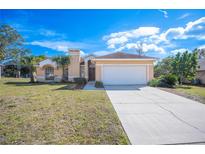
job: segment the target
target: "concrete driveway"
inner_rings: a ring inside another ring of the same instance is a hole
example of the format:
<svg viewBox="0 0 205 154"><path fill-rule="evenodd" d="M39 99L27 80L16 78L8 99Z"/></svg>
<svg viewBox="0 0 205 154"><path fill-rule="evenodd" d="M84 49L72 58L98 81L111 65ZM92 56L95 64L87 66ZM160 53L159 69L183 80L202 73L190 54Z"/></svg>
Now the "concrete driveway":
<svg viewBox="0 0 205 154"><path fill-rule="evenodd" d="M130 140L131 144L194 144L205 143L205 105L195 101L173 94L154 88L146 86L105 86L106 91L114 107L125 130Z"/></svg>

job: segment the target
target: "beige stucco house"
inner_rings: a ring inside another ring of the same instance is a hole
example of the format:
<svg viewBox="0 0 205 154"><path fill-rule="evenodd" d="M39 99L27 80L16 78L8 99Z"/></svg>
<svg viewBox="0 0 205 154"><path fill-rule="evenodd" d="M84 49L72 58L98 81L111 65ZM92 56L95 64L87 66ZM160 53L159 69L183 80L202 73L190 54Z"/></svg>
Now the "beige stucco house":
<svg viewBox="0 0 205 154"><path fill-rule="evenodd" d="M205 58L202 58L198 59L198 65L197 74L197 78L201 80L199 81L203 84L205 84Z"/></svg>
<svg viewBox="0 0 205 154"><path fill-rule="evenodd" d="M80 50L76 50L72 49L73 50L69 50L70 59L70 63L68 67L65 71L64 76L62 73L62 69L58 67L56 63L49 59L47 59L39 63L37 67L37 80L41 82L48 82L53 81L57 82L61 81L62 77L66 77L68 81L73 81L74 78L79 77L83 77L90 81L102 81L106 85L120 85L127 84L125 85L134 84L145 84L153 78L153 66L156 59L152 57L142 56L134 54L130 54L122 52L116 52L108 55L102 56L97 57L92 55L81 57Z"/></svg>

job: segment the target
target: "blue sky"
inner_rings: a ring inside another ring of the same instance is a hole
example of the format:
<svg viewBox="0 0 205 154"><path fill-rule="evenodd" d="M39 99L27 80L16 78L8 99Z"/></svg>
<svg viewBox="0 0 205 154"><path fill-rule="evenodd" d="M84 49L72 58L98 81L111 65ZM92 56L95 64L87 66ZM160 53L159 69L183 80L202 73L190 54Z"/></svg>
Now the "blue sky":
<svg viewBox="0 0 205 154"><path fill-rule="evenodd" d="M25 39L25 46L31 50L33 54L50 56L59 55L67 53L68 48L76 48L81 49L84 54L94 53L100 55L120 51L135 53L137 49L141 49L145 55L161 58L174 54L178 51L183 52L186 50L192 50L195 48L201 48L205 47L205 10L0 10L0 24L8 24L14 27Z"/></svg>

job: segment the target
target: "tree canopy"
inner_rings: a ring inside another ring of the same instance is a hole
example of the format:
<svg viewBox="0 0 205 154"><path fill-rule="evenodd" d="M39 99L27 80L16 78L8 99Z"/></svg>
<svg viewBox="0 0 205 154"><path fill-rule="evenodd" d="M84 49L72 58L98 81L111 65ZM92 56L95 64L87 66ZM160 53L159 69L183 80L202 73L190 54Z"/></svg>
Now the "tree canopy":
<svg viewBox="0 0 205 154"><path fill-rule="evenodd" d="M29 54L29 50L23 48L24 39L23 38L15 29L8 25L0 25L0 60L2 60L8 58L18 59L20 57L25 56L28 52Z"/></svg>
<svg viewBox="0 0 205 154"><path fill-rule="evenodd" d="M155 74L154 72L155 77L159 77L161 75L173 74L176 75L180 83L181 83L186 80L187 81L191 81L189 80L195 79L196 74L198 57L198 52L196 48L193 52L189 52L187 51L183 53L178 52L175 56L165 58L157 64L154 69Z"/></svg>
<svg viewBox="0 0 205 154"><path fill-rule="evenodd" d="M20 62L22 63L20 64L29 68L30 74L31 82L35 82L36 81L35 77L36 65L41 61L45 59L45 56L42 55L38 56L26 56L22 57Z"/></svg>
<svg viewBox="0 0 205 154"><path fill-rule="evenodd" d="M60 67L63 67L69 64L70 62L69 56L57 56L52 59L52 60L56 62Z"/></svg>
<svg viewBox="0 0 205 154"><path fill-rule="evenodd" d="M64 80L65 68L65 67L69 65L70 63L70 57L68 56L56 56L58 57L54 57L52 60L56 62L58 66L62 67L62 73L63 71L62 76L62 81L66 80L65 78Z"/></svg>
<svg viewBox="0 0 205 154"><path fill-rule="evenodd" d="M159 77L160 75L164 75L168 74L172 72L172 66L171 66L173 59L173 57L169 57L165 58L160 61L155 65L154 70L154 75L155 77Z"/></svg>
<svg viewBox="0 0 205 154"><path fill-rule="evenodd" d="M172 64L172 70L174 74L178 76L180 83L181 83L185 80L191 80L195 78L196 74L197 64L198 54L196 50L195 50L191 53L190 53L187 51L183 53L178 52L174 58Z"/></svg>

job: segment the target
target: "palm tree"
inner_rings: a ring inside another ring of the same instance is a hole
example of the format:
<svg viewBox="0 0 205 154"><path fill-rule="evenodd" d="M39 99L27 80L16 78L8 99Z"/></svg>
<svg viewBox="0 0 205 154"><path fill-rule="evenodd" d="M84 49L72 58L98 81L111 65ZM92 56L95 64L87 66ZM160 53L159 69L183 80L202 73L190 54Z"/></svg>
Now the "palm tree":
<svg viewBox="0 0 205 154"><path fill-rule="evenodd" d="M58 57L54 57L52 60L56 62L58 66L60 66L62 69L62 81L65 81L64 75L66 66L68 66L70 64L70 60L69 56L56 56Z"/></svg>
<svg viewBox="0 0 205 154"><path fill-rule="evenodd" d="M36 65L41 61L45 59L45 56L24 56L26 57L22 57L21 60L21 64L24 66L28 67L30 72L30 82L32 82L32 83L36 82L36 77L35 73L36 69Z"/></svg>

